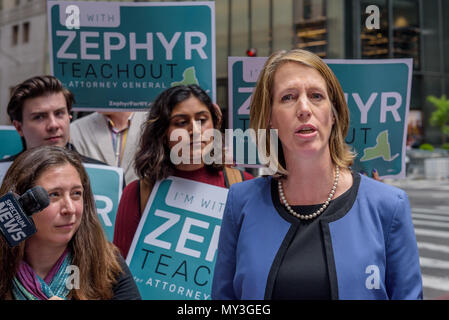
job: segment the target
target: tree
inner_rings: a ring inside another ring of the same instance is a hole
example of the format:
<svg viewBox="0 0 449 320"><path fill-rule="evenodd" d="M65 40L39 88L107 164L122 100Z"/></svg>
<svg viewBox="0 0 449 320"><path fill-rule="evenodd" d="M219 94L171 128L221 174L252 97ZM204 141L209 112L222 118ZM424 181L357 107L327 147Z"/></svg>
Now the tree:
<svg viewBox="0 0 449 320"><path fill-rule="evenodd" d="M446 136L449 136L449 99L447 99L445 93L439 98L432 95L427 97L427 101L433 104L437 109L431 113L430 121L430 125L439 127L441 131L442 144L446 143Z"/></svg>

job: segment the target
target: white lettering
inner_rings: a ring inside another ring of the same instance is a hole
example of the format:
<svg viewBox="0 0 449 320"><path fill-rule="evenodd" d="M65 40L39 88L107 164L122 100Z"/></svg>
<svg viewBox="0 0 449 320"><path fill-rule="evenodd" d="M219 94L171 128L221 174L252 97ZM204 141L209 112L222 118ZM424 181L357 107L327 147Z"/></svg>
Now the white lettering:
<svg viewBox="0 0 449 320"><path fill-rule="evenodd" d="M212 262L214 258L218 247L219 235L221 227L217 225L214 230L205 259L207 261L208 261Z"/></svg>
<svg viewBox="0 0 449 320"><path fill-rule="evenodd" d="M81 59L89 60L100 60L100 55L98 54L88 54L86 50L90 48L95 49L99 48L99 43L93 42L87 42L87 38L98 38L99 36L99 32L82 32L80 33L81 37Z"/></svg>
<svg viewBox="0 0 449 320"><path fill-rule="evenodd" d="M239 108L238 111L238 115L249 115L250 113L250 104L252 95L249 95L248 97ZM254 88L250 87L239 87L238 90L239 93L252 93L254 90Z"/></svg>
<svg viewBox="0 0 449 320"><path fill-rule="evenodd" d="M207 59L207 56L203 49L203 48L207 43L207 38L205 34L201 32L186 32L185 35L185 57L188 61L192 59L192 50L196 50L201 58L202 59ZM200 43L192 44L192 38L196 37L200 39Z"/></svg>
<svg viewBox="0 0 449 320"><path fill-rule="evenodd" d="M58 30L60 31L56 31L56 35L59 36L63 36L67 37L66 39L59 49L57 53L57 58L66 59L77 59L77 54L75 53L68 53L66 52L68 48L76 37L76 32L72 31L68 31Z"/></svg>
<svg viewBox="0 0 449 320"><path fill-rule="evenodd" d="M380 12L378 6L374 5L369 5L364 12L371 15L366 19L365 24L366 28L370 30L375 29L380 29Z"/></svg>
<svg viewBox="0 0 449 320"><path fill-rule="evenodd" d="M165 49L166 53L166 59L169 60L173 60L173 49L181 35L181 32L176 32L170 42L167 42L167 41L165 37L162 32L157 32L156 34L161 43Z"/></svg>
<svg viewBox="0 0 449 320"><path fill-rule="evenodd" d="M80 29L80 11L78 6L76 5L69 5L68 7L67 5L65 12L68 16L67 16L65 24L68 29Z"/></svg>
<svg viewBox="0 0 449 320"><path fill-rule="evenodd" d="M104 59L106 60L110 60L111 58L111 51L114 50L120 50L125 47L126 41L125 37L120 33L116 32L105 32L104 35ZM111 44L111 39L113 38L118 39L118 43L114 45Z"/></svg>
<svg viewBox="0 0 449 320"><path fill-rule="evenodd" d="M75 289L80 289L80 271L78 267L74 265L70 265L66 267L65 273L69 273L70 274L66 281L66 288L70 290Z"/></svg>
<svg viewBox="0 0 449 320"><path fill-rule="evenodd" d="M201 228L208 229L209 227L209 223L199 220L187 217L183 226L176 248L177 252L181 253L198 258L200 257L201 253L200 251L194 250L186 247L186 241L191 240L196 242L203 243L204 241L204 237L196 234L190 233L191 225L197 226Z"/></svg>
<svg viewBox="0 0 449 320"><path fill-rule="evenodd" d="M94 195L94 197L95 201L104 202L105 206L101 209L99 205L96 205L97 209L97 214L101 216L105 225L105 226L112 227L112 222L109 217L108 214L112 211L113 207L113 203L111 199L108 197L100 195Z"/></svg>
<svg viewBox="0 0 449 320"><path fill-rule="evenodd" d="M146 50L147 52L147 60L153 60L153 34L151 33L146 33L146 42L144 43L136 43L136 33L132 32L129 34L130 38L130 60L134 61L135 59L136 61L136 50L139 49Z"/></svg>
<svg viewBox="0 0 449 320"><path fill-rule="evenodd" d="M397 92L383 92L381 96L381 109L380 122L385 124L386 120L386 113L390 111L393 115L394 119L396 122L400 122L401 118L397 110L401 105L402 101L402 99L401 95ZM395 103L392 105L387 105L389 97L395 99Z"/></svg>
<svg viewBox="0 0 449 320"><path fill-rule="evenodd" d="M179 31L174 33L172 37L168 37L161 32L156 33L157 44L154 43L153 33L149 32L139 35L142 42L138 42L136 32L131 32L127 34L116 32L99 32L81 31L81 32L62 30L56 31L56 36L67 37L57 52L57 57L65 59L78 59L79 55L81 59L92 60L111 60L111 51L128 50L127 45L129 45L129 56L132 61L137 60L137 50L144 50L146 55L146 60L150 61L154 60L154 52L156 44L165 51L165 60L174 60L174 49L182 36L183 33ZM197 53L201 59L207 59L208 57L205 51L205 47L208 43L206 35L201 32L184 32L184 53L186 61L193 59L193 50ZM67 51L74 41L79 41L80 52L74 53ZM91 50L102 48L102 50L95 52Z"/></svg>
<svg viewBox="0 0 449 320"><path fill-rule="evenodd" d="M360 122L363 124L367 123L367 116L368 112L372 106L378 94L379 93L373 92L370 96L366 104L364 104L360 97L358 93L353 93L352 95L361 114L361 118Z"/></svg>
<svg viewBox="0 0 449 320"><path fill-rule="evenodd" d="M379 267L376 265L368 265L365 271L366 274L370 274L367 278L365 282L365 284L366 288L370 290L375 289L379 289L380 287L380 274Z"/></svg>
<svg viewBox="0 0 449 320"><path fill-rule="evenodd" d="M169 250L171 247L171 243L169 242L158 239L156 238L169 229L179 221L180 217L179 215L157 209L153 215L169 219L167 221L150 233L145 237L144 242L145 243L163 248Z"/></svg>

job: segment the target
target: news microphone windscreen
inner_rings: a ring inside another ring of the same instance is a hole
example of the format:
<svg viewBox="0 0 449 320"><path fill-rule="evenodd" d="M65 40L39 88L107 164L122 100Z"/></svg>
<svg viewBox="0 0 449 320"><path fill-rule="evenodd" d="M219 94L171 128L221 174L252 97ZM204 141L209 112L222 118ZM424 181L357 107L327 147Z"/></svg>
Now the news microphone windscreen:
<svg viewBox="0 0 449 320"><path fill-rule="evenodd" d="M18 199L24 211L27 215L31 215L44 209L50 204L49 196L46 190L41 186L36 186L26 191L19 199Z"/></svg>

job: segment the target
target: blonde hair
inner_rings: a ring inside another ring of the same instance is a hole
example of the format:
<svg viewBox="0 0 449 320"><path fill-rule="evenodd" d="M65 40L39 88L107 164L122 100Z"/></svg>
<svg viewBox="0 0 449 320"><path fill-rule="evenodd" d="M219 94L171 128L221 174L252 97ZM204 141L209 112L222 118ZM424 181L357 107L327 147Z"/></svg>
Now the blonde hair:
<svg viewBox="0 0 449 320"><path fill-rule="evenodd" d="M269 123L271 116L273 97L273 91L275 72L284 64L290 62L302 64L317 70L326 82L327 91L332 107L332 111L335 118L335 122L332 128L329 140L330 153L333 163L343 168L349 167L353 162L355 155L350 149L345 140L349 127L349 112L342 88L336 77L332 71L323 60L313 53L300 49L295 49L288 51L279 51L272 54L266 62L259 76L252 98L250 108L250 127L257 132L261 129L266 131L266 139L262 140L257 140L257 146L260 152L265 152L270 161L274 161L277 168L277 175L289 175L285 167L285 162L281 144L279 142L279 155L274 154L270 148L271 143L269 131L270 129ZM266 143L262 147L261 143Z"/></svg>

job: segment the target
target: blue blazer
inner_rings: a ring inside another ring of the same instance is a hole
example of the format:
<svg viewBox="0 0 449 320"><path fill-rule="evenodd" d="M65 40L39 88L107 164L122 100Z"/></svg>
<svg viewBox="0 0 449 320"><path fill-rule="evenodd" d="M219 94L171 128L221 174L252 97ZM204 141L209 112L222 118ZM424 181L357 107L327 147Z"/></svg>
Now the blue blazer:
<svg viewBox="0 0 449 320"><path fill-rule="evenodd" d="M392 186L361 176L357 194L353 202L342 208L331 216L322 218L320 222L323 233L332 299L422 299L422 283L416 239L412 222L409 202L405 192ZM286 239L293 236L296 229L293 225L281 217L274 207L271 195L271 177L262 177L232 185L229 191L222 223L212 288L212 299L270 299L273 289L280 257L277 257Z"/></svg>

